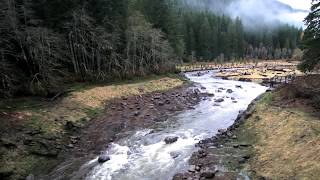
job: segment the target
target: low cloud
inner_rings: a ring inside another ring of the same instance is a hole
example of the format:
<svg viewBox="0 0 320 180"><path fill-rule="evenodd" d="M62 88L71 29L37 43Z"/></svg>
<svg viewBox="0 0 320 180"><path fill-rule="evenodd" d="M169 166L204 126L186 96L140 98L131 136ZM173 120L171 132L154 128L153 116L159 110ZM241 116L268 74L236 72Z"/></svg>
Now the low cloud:
<svg viewBox="0 0 320 180"><path fill-rule="evenodd" d="M276 0L183 0L188 4L195 7L200 8L204 10L209 10L215 12L219 14L224 14L229 16L233 18L240 17L242 20L245 27L250 29L265 26L275 27L281 24L285 23L299 27L304 27L303 19L308 15L308 11L304 10L296 9L288 5Z"/></svg>

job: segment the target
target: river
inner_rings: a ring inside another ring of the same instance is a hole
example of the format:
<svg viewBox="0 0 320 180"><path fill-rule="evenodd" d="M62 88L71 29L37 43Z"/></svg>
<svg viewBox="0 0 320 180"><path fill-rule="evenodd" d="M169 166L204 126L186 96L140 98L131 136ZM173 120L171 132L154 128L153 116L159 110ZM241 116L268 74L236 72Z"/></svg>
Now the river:
<svg viewBox="0 0 320 180"><path fill-rule="evenodd" d="M143 129L134 133L130 136L112 144L104 153L112 159L102 164L97 163L98 157L94 159L82 166L83 169L91 169L84 179L93 180L169 180L177 173L182 171L188 169L188 160L197 149L194 145L201 140L213 136L218 133L218 129L225 129L233 124L240 111L245 110L251 102L258 96L265 92L268 88L255 83L225 80L214 78L214 70L197 77L196 73L187 73L185 76L195 83L197 88L202 92L214 94L215 96L202 101L192 109L181 112L170 118L165 122L150 129ZM169 144L165 144L164 139L169 136L180 137L175 143ZM216 102L217 99L223 99L223 102Z"/></svg>

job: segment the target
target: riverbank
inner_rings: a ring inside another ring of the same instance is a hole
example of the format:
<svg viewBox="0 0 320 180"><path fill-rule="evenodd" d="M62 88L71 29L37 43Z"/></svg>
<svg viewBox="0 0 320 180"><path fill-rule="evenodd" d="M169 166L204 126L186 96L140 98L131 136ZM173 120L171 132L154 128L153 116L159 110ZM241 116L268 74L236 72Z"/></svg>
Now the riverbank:
<svg viewBox="0 0 320 180"><path fill-rule="evenodd" d="M174 180L187 179L199 179L200 177L210 179L233 179L249 177L253 179L317 179L320 175L319 156L320 158L320 128L319 99L320 95L319 90L320 86L319 75L313 75L299 78L291 84L279 88L273 92L269 92L263 95L258 101L254 101L249 107L248 110L239 115L234 125L225 130L220 130L220 135L201 141L198 145L200 150L193 154L189 162L191 166L188 172L175 175Z"/></svg>
<svg viewBox="0 0 320 180"><path fill-rule="evenodd" d="M87 86L79 86L73 91L66 96L51 102L33 98L23 98L1 102L0 118L1 124L0 159L1 157L0 174L1 179L23 179L30 174L42 174L47 173L55 166L71 154L80 150L85 151L89 149L95 150L93 154L106 143L99 143L105 139L95 139L104 135L108 141L114 140L119 132L135 126L149 125L145 121L137 122L134 119L126 124L123 123L131 117L135 119L149 115L156 119L163 110L162 108L168 108L174 112L182 109L187 108L198 101L198 96L189 96L190 90L186 91L188 84L182 79L175 76L158 76L147 79L139 80L134 82L120 83L113 85ZM150 106L153 104L155 112L150 112L145 110L144 104L139 105L142 101ZM170 103L176 101L185 103L174 108ZM91 139L97 140L90 145L87 141ZM168 101L163 101L164 95ZM115 118L118 122L112 122ZM101 131L99 131L99 125L101 125ZM81 147L76 145L81 143ZM151 102L152 98L156 99ZM105 130L108 134L103 133Z"/></svg>

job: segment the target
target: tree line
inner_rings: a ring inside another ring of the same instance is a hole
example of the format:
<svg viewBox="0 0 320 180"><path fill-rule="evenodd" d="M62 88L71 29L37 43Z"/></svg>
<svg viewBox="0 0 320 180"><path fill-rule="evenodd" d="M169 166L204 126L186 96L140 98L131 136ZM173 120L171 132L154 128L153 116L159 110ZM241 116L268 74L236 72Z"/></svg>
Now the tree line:
<svg viewBox="0 0 320 180"><path fill-rule="evenodd" d="M212 12L192 8L177 0L63 0L0 0L0 53L1 57L0 72L0 97L10 97L16 95L34 95L51 96L60 91L63 84L79 81L86 82L108 82L118 79L130 78L136 76L145 76L149 74L158 74L175 71L175 65L180 62L193 60L210 61L217 60L224 61L247 58L274 59L290 57L299 42L300 34L303 30L287 25L276 27L267 27L252 31L245 30L240 19L232 19L226 16L216 15Z"/></svg>

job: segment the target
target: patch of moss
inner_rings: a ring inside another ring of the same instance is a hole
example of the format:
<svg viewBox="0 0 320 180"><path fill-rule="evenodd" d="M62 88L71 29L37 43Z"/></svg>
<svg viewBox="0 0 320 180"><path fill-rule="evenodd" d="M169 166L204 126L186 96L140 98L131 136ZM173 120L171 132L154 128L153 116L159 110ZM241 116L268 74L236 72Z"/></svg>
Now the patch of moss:
<svg viewBox="0 0 320 180"><path fill-rule="evenodd" d="M84 120L86 120L88 118L91 119L96 118L103 110L100 108L88 108L86 111L87 118L85 118L81 119Z"/></svg>
<svg viewBox="0 0 320 180"><path fill-rule="evenodd" d="M260 104L261 105L265 105L266 106L271 104L273 100L273 94L271 92L267 92L267 94L266 92L258 103L258 106Z"/></svg>

